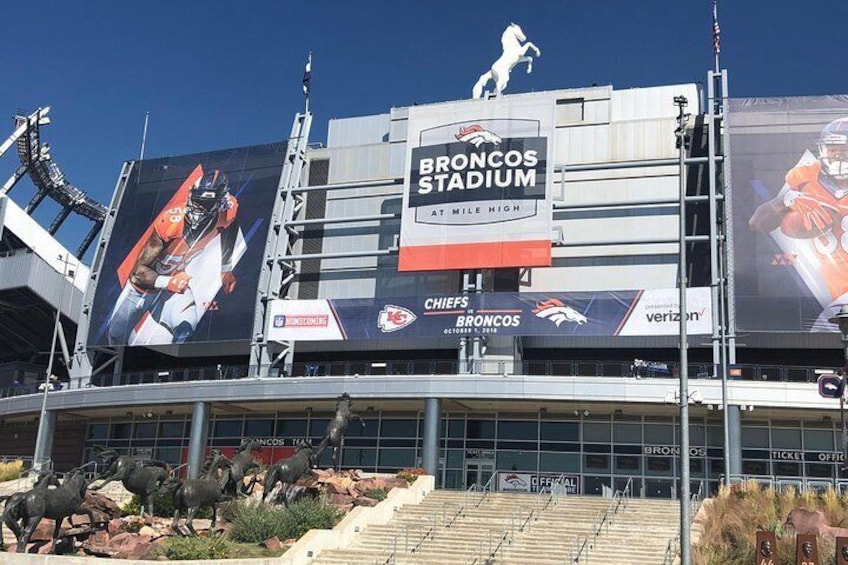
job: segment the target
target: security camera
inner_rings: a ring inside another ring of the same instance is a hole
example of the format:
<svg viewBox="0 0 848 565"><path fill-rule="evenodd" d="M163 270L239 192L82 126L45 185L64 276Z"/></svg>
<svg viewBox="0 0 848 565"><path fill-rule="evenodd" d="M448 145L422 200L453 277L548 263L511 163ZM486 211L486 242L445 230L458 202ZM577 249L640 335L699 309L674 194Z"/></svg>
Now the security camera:
<svg viewBox="0 0 848 565"><path fill-rule="evenodd" d="M691 399L694 403L698 404L702 404L703 402L703 397L700 391L698 390L694 390L691 395Z"/></svg>

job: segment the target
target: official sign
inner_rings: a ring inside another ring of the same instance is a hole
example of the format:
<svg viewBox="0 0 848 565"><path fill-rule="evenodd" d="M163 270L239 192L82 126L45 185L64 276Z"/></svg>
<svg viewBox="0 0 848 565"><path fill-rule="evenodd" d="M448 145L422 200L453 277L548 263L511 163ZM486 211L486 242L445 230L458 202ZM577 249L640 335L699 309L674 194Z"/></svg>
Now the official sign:
<svg viewBox="0 0 848 565"><path fill-rule="evenodd" d="M557 336L678 335L680 314L678 303L671 295L678 291L659 290L552 293L487 293L369 299L275 300L270 303L266 334L271 341L307 341L441 337L478 335L527 336ZM687 290L687 328L690 335L707 335L712 332L709 288L692 288Z"/></svg>
<svg viewBox="0 0 848 565"><path fill-rule="evenodd" d="M580 495L580 480L578 475L562 475L555 473L535 473L511 471L499 471L498 476L498 491L503 492L514 492L537 493L543 490L550 490L556 486L558 489L557 494ZM554 483L561 478L560 483Z"/></svg>
<svg viewBox="0 0 848 565"><path fill-rule="evenodd" d="M818 390L821 397L828 398L839 398L842 396L844 389L843 377L833 374L825 374L818 377Z"/></svg>
<svg viewBox="0 0 848 565"><path fill-rule="evenodd" d="M434 106L412 107L409 111L406 173L399 255L399 271L416 271L503 267L551 266L551 197L549 164L553 155L548 135L553 123L554 105L518 100L489 100Z"/></svg>

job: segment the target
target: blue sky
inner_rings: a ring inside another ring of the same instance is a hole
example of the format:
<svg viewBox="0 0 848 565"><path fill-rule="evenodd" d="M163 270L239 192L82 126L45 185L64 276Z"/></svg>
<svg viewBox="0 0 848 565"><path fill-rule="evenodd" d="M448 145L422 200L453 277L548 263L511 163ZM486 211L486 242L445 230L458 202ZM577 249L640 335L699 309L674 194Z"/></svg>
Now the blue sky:
<svg viewBox="0 0 848 565"><path fill-rule="evenodd" d="M42 131L55 159L71 182L108 204L122 161L138 157L145 111L151 113L146 152L149 157L197 152L278 140L288 134L294 113L303 107L300 85L306 51L314 51L311 108L315 117L311 141L326 141L328 119L387 112L391 107L470 97L470 87L500 53L499 36L508 22L516 21L543 52L531 75L515 73L507 92L612 84L617 89L703 81L712 65L711 0L599 0L595 2L442 1L294 1L150 0L129 3L116 0L50 0L4 5L3 79L0 85L0 137L12 132L12 115L50 104L53 124ZM732 97L847 93L845 63L848 1L824 0L811 5L785 0L718 1L722 35L721 65L728 70ZM69 219L57 236L73 250L87 228L87 223ZM0 158L0 175L5 180L16 167L17 156L12 151ZM34 192L27 178L11 194L23 206ZM59 209L47 201L36 216L44 226Z"/></svg>

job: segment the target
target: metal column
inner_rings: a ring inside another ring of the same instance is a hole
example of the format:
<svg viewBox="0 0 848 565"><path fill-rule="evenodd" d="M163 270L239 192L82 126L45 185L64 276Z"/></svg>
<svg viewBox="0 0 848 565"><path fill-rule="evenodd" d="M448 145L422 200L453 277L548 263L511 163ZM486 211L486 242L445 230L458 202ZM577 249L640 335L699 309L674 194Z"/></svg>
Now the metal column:
<svg viewBox="0 0 848 565"><path fill-rule="evenodd" d="M188 465L187 478L195 479L199 477L201 471L204 463L204 454L207 442L209 423L211 416L211 405L206 402L195 402L192 415L189 447L188 452Z"/></svg>
<svg viewBox="0 0 848 565"><path fill-rule="evenodd" d="M295 262L286 258L294 254L294 246L298 235L295 229L286 226L296 219L304 204L304 197L298 190L301 186L312 116L309 112L295 116L287 146L285 157L271 219L271 224L266 241L264 259L258 282L250 350L249 377L267 377L272 365L285 362L292 352L294 342L283 343L282 351L273 360L265 334L266 316L268 302L273 299L287 297L289 288L297 273Z"/></svg>
<svg viewBox="0 0 848 565"><path fill-rule="evenodd" d="M429 475L438 476L439 447L440 437L441 409L441 399L435 398L425 398L422 462L423 467Z"/></svg>
<svg viewBox="0 0 848 565"><path fill-rule="evenodd" d="M51 468L50 462L52 454L53 439L56 432L56 412L52 410L42 411L43 417L39 419L39 423L34 456L33 467L36 471L47 470Z"/></svg>

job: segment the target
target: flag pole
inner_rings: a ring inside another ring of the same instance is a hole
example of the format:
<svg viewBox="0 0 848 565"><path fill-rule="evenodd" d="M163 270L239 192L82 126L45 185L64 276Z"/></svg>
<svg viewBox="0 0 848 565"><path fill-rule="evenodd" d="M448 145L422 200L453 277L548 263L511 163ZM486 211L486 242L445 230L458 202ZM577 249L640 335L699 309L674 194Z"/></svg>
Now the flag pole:
<svg viewBox="0 0 848 565"><path fill-rule="evenodd" d="M145 115L142 138L139 161L142 161L144 158L146 139L148 127L149 115L149 111L145 113Z"/></svg>
<svg viewBox="0 0 848 565"><path fill-rule="evenodd" d="M715 73L720 73L720 62L719 58L720 52L720 29L718 21L717 8L717 0L713 0L713 29L712 33L713 37L714 59L714 69Z"/></svg>
<svg viewBox="0 0 848 565"><path fill-rule="evenodd" d="M309 114L309 102L310 86L311 74L312 52L310 51L308 52L307 61L304 69L303 82L303 92L305 99L305 105L304 114Z"/></svg>

